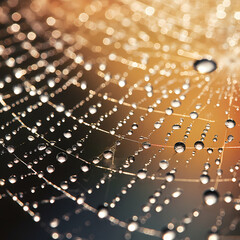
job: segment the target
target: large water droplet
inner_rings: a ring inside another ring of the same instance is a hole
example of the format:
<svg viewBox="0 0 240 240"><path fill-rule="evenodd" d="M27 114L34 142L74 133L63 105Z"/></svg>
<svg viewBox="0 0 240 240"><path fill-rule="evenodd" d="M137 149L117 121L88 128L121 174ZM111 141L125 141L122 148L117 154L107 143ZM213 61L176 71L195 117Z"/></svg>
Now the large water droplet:
<svg viewBox="0 0 240 240"><path fill-rule="evenodd" d="M166 232L164 233L162 238L164 239L162 240L171 240L175 239L176 235L175 231L171 230L166 230L168 231L164 231Z"/></svg>
<svg viewBox="0 0 240 240"><path fill-rule="evenodd" d="M175 152L180 153L184 152L186 148L185 144L182 142L177 142L174 146L174 148Z"/></svg>
<svg viewBox="0 0 240 240"><path fill-rule="evenodd" d="M209 189L205 191L203 195L203 199L205 204L209 206L211 206L217 203L219 197L219 193L215 190L213 189Z"/></svg>
<svg viewBox="0 0 240 240"><path fill-rule="evenodd" d="M129 223L127 227L128 229L128 231L133 232L137 230L139 226L138 222L134 221L133 221Z"/></svg>
<svg viewBox="0 0 240 240"><path fill-rule="evenodd" d="M142 145L144 149L149 149L151 146L152 145L148 142L143 142Z"/></svg>
<svg viewBox="0 0 240 240"><path fill-rule="evenodd" d="M147 176L147 171L142 169L143 170L139 170L137 174L137 177L141 179L145 179Z"/></svg>
<svg viewBox="0 0 240 240"><path fill-rule="evenodd" d="M105 207L100 207L98 210L98 214L97 212L98 217L102 219L107 217L108 215L108 209Z"/></svg>
<svg viewBox="0 0 240 240"><path fill-rule="evenodd" d="M202 174L200 177L200 182L203 184L207 184L210 180L210 179L209 175L205 174Z"/></svg>
<svg viewBox="0 0 240 240"><path fill-rule="evenodd" d="M227 121L226 119L225 126L228 128L234 128L236 124L236 122L232 119L228 119Z"/></svg>
<svg viewBox="0 0 240 240"><path fill-rule="evenodd" d="M194 146L196 150L202 150L204 147L204 143L202 141L199 141L195 142Z"/></svg>
<svg viewBox="0 0 240 240"><path fill-rule="evenodd" d="M97 112L97 108L96 105L93 105L89 107L89 113L93 115L94 114Z"/></svg>
<svg viewBox="0 0 240 240"><path fill-rule="evenodd" d="M217 69L217 63L216 65L215 61L206 59L202 59L200 60L196 60L194 63L194 69L199 72L199 73L204 74L212 72Z"/></svg>

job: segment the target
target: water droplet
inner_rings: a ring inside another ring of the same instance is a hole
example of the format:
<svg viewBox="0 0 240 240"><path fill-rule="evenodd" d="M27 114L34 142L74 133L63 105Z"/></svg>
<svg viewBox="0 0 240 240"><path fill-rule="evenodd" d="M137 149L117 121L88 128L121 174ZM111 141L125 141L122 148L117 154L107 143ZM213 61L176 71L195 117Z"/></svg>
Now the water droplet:
<svg viewBox="0 0 240 240"><path fill-rule="evenodd" d="M216 65L215 61L206 59L202 59L200 60L196 60L194 63L194 69L199 72L199 73L204 74L212 72L217 69L217 63Z"/></svg>
<svg viewBox="0 0 240 240"><path fill-rule="evenodd" d="M72 137L72 133L71 130L69 130L63 133L64 137L68 139Z"/></svg>
<svg viewBox="0 0 240 240"><path fill-rule="evenodd" d="M219 197L219 193L215 190L213 189L209 189L205 191L203 195L203 199L205 204L209 206L211 206L217 203Z"/></svg>
<svg viewBox="0 0 240 240"><path fill-rule="evenodd" d="M212 233L208 236L208 240L219 240L220 238L218 234L216 233Z"/></svg>
<svg viewBox="0 0 240 240"><path fill-rule="evenodd" d="M184 152L186 148L185 144L182 142L177 142L174 146L174 148L175 152L180 153Z"/></svg>
<svg viewBox="0 0 240 240"><path fill-rule="evenodd" d="M202 141L199 141L195 142L194 146L196 150L202 150L204 147L204 143Z"/></svg>
<svg viewBox="0 0 240 240"><path fill-rule="evenodd" d="M157 122L154 123L154 128L159 129L161 127L161 123L157 121Z"/></svg>
<svg viewBox="0 0 240 240"><path fill-rule="evenodd" d="M55 171L55 167L53 165L49 165L48 167L47 165L47 172L51 174L52 173Z"/></svg>
<svg viewBox="0 0 240 240"><path fill-rule="evenodd" d="M20 85L15 85L13 88L13 90L14 94L18 95L22 93L23 89L21 85L19 84Z"/></svg>
<svg viewBox="0 0 240 240"><path fill-rule="evenodd" d="M176 235L175 231L171 230L166 230L163 235L163 237L162 235L163 240L174 240L176 236Z"/></svg>
<svg viewBox="0 0 240 240"><path fill-rule="evenodd" d="M38 150L41 151L45 150L46 148L46 144L45 143L42 143L38 144Z"/></svg>
<svg viewBox="0 0 240 240"><path fill-rule="evenodd" d="M82 205L84 203L85 199L85 197L81 196L77 199L77 204Z"/></svg>
<svg viewBox="0 0 240 240"><path fill-rule="evenodd" d="M210 155L211 154L213 153L213 149L212 148L208 148L207 151Z"/></svg>
<svg viewBox="0 0 240 240"><path fill-rule="evenodd" d="M234 204L234 206L235 210L240 211L240 202L238 201L237 200Z"/></svg>
<svg viewBox="0 0 240 240"><path fill-rule="evenodd" d="M33 219L35 222L39 222L41 219L39 214L37 213L35 213L33 217Z"/></svg>
<svg viewBox="0 0 240 240"><path fill-rule="evenodd" d="M62 104L56 105L56 111L58 112L62 112L66 109L65 108L64 104L60 103Z"/></svg>
<svg viewBox="0 0 240 240"><path fill-rule="evenodd" d="M139 226L138 222L134 221L133 221L129 223L127 227L128 231L133 232L137 230Z"/></svg>
<svg viewBox="0 0 240 240"><path fill-rule="evenodd" d="M145 179L147 176L147 171L142 169L138 171L137 176L139 179Z"/></svg>
<svg viewBox="0 0 240 240"><path fill-rule="evenodd" d="M8 181L12 184L16 183L17 179L18 178L14 175L11 175L8 180L10 180Z"/></svg>
<svg viewBox="0 0 240 240"><path fill-rule="evenodd" d="M89 113L93 115L94 114L97 112L97 106L95 105L93 105L89 107Z"/></svg>
<svg viewBox="0 0 240 240"><path fill-rule="evenodd" d="M5 184L5 179L0 179L0 186L4 186Z"/></svg>
<svg viewBox="0 0 240 240"><path fill-rule="evenodd" d="M198 117L198 113L194 111L195 112L191 112L190 115L191 119L197 119Z"/></svg>
<svg viewBox="0 0 240 240"><path fill-rule="evenodd" d="M181 190L183 189L177 188L175 192L172 193L172 197L177 198L181 195L183 191Z"/></svg>
<svg viewBox="0 0 240 240"><path fill-rule="evenodd" d="M181 104L180 100L176 99L171 102L171 106L177 108L181 106Z"/></svg>
<svg viewBox="0 0 240 240"><path fill-rule="evenodd" d="M152 145L148 142L143 142L142 145L144 149L149 149L151 146Z"/></svg>
<svg viewBox="0 0 240 240"><path fill-rule="evenodd" d="M95 157L94 159L93 157L93 162L94 164L98 164L100 161L101 160L97 157Z"/></svg>
<svg viewBox="0 0 240 240"><path fill-rule="evenodd" d="M67 190L68 189L68 185L67 181L64 181L60 183L60 187L64 190Z"/></svg>
<svg viewBox="0 0 240 240"><path fill-rule="evenodd" d="M43 94L39 96L41 97L39 97L41 102L45 103L48 102L49 98L49 95L46 93Z"/></svg>
<svg viewBox="0 0 240 240"><path fill-rule="evenodd" d="M224 200L226 203L230 203L233 199L233 197L231 193L232 192L227 192L224 196Z"/></svg>
<svg viewBox="0 0 240 240"><path fill-rule="evenodd" d="M234 128L236 124L236 122L232 119L228 119L227 121L226 119L225 126L228 128Z"/></svg>
<svg viewBox="0 0 240 240"><path fill-rule="evenodd" d="M121 78L118 83L120 87L124 87L126 84L126 80L122 78Z"/></svg>
<svg viewBox="0 0 240 240"><path fill-rule="evenodd" d="M81 170L84 172L88 172L90 169L89 165L85 163L81 165Z"/></svg>
<svg viewBox="0 0 240 240"><path fill-rule="evenodd" d="M98 214L97 212L98 217L102 219L107 217L108 215L108 209L105 207L100 207L98 210Z"/></svg>
<svg viewBox="0 0 240 240"><path fill-rule="evenodd" d="M62 152L61 152L57 154L56 158L58 162L63 163L67 160L67 156L66 153Z"/></svg>
<svg viewBox="0 0 240 240"><path fill-rule="evenodd" d="M167 173L165 177L165 178L167 182L171 182L175 179L175 175L171 173Z"/></svg>
<svg viewBox="0 0 240 240"><path fill-rule="evenodd" d="M59 223L60 223L59 219L55 218L49 223L51 224L49 224L51 228L55 228L58 227Z"/></svg>
<svg viewBox="0 0 240 240"><path fill-rule="evenodd" d="M165 111L166 114L168 115L172 115L173 113L173 109L171 108L167 108Z"/></svg>
<svg viewBox="0 0 240 240"><path fill-rule="evenodd" d="M7 146L7 149L9 153L13 153L15 150L14 146L10 145L11 146Z"/></svg>
<svg viewBox="0 0 240 240"><path fill-rule="evenodd" d="M203 184L207 184L210 180L210 179L209 175L205 174L202 174L200 177L200 182Z"/></svg>
<svg viewBox="0 0 240 240"><path fill-rule="evenodd" d="M229 142L230 142L234 140L234 137L231 135L230 135L227 137L228 141Z"/></svg>
<svg viewBox="0 0 240 240"><path fill-rule="evenodd" d="M169 165L169 162L166 160L161 160L159 164L160 168L163 170L167 169Z"/></svg>
<svg viewBox="0 0 240 240"><path fill-rule="evenodd" d="M113 152L110 150L108 150L103 153L103 157L106 159L111 159L113 156Z"/></svg>

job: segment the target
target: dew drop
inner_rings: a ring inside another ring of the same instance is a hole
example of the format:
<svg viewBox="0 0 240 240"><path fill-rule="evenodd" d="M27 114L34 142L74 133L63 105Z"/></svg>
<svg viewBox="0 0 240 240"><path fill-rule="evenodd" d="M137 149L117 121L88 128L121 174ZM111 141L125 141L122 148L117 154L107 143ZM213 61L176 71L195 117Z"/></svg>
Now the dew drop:
<svg viewBox="0 0 240 240"><path fill-rule="evenodd" d="M200 177L200 182L203 184L207 184L210 180L210 179L209 175L205 174L202 174Z"/></svg>
<svg viewBox="0 0 240 240"><path fill-rule="evenodd" d="M152 145L148 142L143 142L142 145L144 149L149 149L151 146Z"/></svg>
<svg viewBox="0 0 240 240"><path fill-rule="evenodd" d="M177 198L181 195L183 191L181 190L183 189L177 188L175 192L172 193L172 197Z"/></svg>
<svg viewBox="0 0 240 240"><path fill-rule="evenodd" d="M63 163L67 160L67 156L66 153L62 152L61 152L57 154L56 158L58 162Z"/></svg>
<svg viewBox="0 0 240 240"><path fill-rule="evenodd" d="M129 223L127 227L128 231L133 232L137 230L139 226L138 222L134 221L133 221Z"/></svg>
<svg viewBox="0 0 240 240"><path fill-rule="evenodd" d="M165 111L166 115L172 115L173 113L173 109L171 108L167 108Z"/></svg>
<svg viewBox="0 0 240 240"><path fill-rule="evenodd" d="M60 104L56 106L56 111L59 112L63 112L65 110L65 106L62 104Z"/></svg>
<svg viewBox="0 0 240 240"><path fill-rule="evenodd" d="M209 206L211 206L217 203L218 202L219 194L216 190L212 189L209 189L205 191L203 195L203 199L205 204Z"/></svg>
<svg viewBox="0 0 240 240"><path fill-rule="evenodd" d="M174 240L176 236L176 235L175 231L171 230L167 230L167 232L166 230L162 237L163 239L164 240Z"/></svg>
<svg viewBox="0 0 240 240"><path fill-rule="evenodd" d="M14 146L11 145L7 147L7 149L9 153L13 153L15 150Z"/></svg>
<svg viewBox="0 0 240 240"><path fill-rule="evenodd" d="M204 143L202 141L199 141L195 142L194 146L196 150L202 150L204 147Z"/></svg>
<svg viewBox="0 0 240 240"><path fill-rule="evenodd" d="M81 165L81 170L84 172L88 172L90 170L89 165L84 163L84 164Z"/></svg>
<svg viewBox="0 0 240 240"><path fill-rule="evenodd" d="M216 233L212 233L208 236L208 240L219 240L220 238L218 234Z"/></svg>
<svg viewBox="0 0 240 240"><path fill-rule="evenodd" d="M58 227L59 223L59 219L55 218L49 223L51 224L49 224L51 228L54 228Z"/></svg>
<svg viewBox="0 0 240 240"><path fill-rule="evenodd" d="M227 192L224 196L224 200L226 203L230 203L233 199L233 197L231 193L232 192Z"/></svg>
<svg viewBox="0 0 240 240"><path fill-rule="evenodd" d="M162 170L166 170L168 168L169 164L170 163L166 160L161 160L159 163L159 165Z"/></svg>
<svg viewBox="0 0 240 240"><path fill-rule="evenodd" d="M105 207L100 207L98 210L98 214L97 212L98 217L102 219L107 217L108 215L108 209Z"/></svg>
<svg viewBox="0 0 240 240"><path fill-rule="evenodd" d="M171 182L175 179L175 175L171 173L167 173L165 177L165 178L167 182Z"/></svg>
<svg viewBox="0 0 240 240"><path fill-rule="evenodd" d="M217 67L217 63L216 65L215 61L206 59L202 59L200 60L196 60L194 63L194 69L200 73L203 74L209 73L215 71Z"/></svg>
<svg viewBox="0 0 240 240"><path fill-rule="evenodd" d="M83 196L79 197L77 200L77 204L82 205L84 203L85 199Z"/></svg>
<svg viewBox="0 0 240 240"><path fill-rule="evenodd" d="M180 100L176 99L171 102L171 106L177 108L181 106L181 104Z"/></svg>
<svg viewBox="0 0 240 240"><path fill-rule="evenodd" d="M20 85L15 85L13 88L13 90L14 94L18 95L22 93L23 89L21 85L19 84Z"/></svg>
<svg viewBox="0 0 240 240"><path fill-rule="evenodd" d="M137 176L139 179L145 179L147 176L147 171L142 169L138 171Z"/></svg>
<svg viewBox="0 0 240 240"><path fill-rule="evenodd" d="M161 123L157 121L157 122L154 123L154 127L155 129L159 129L161 127Z"/></svg>
<svg viewBox="0 0 240 240"><path fill-rule="evenodd" d="M97 112L97 106L95 105L93 105L89 107L89 113L93 115L94 114Z"/></svg>
<svg viewBox="0 0 240 240"><path fill-rule="evenodd" d="M72 132L69 130L63 133L64 137L68 139L72 137Z"/></svg>
<svg viewBox="0 0 240 240"><path fill-rule="evenodd" d="M236 124L236 122L232 119L228 119L227 121L226 119L225 126L228 128L234 128Z"/></svg>
<svg viewBox="0 0 240 240"><path fill-rule="evenodd" d="M191 112L190 115L191 119L197 119L198 117L198 113L196 112Z"/></svg>
<svg viewBox="0 0 240 240"><path fill-rule="evenodd" d="M47 172L51 174L52 173L55 171L55 167L53 165L49 165L48 167L47 165Z"/></svg>
<svg viewBox="0 0 240 240"><path fill-rule="evenodd" d="M109 160L110 159L113 157L113 152L110 150L108 150L104 152L103 155L104 158Z"/></svg>
<svg viewBox="0 0 240 240"><path fill-rule="evenodd" d="M182 142L177 142L174 146L174 148L175 152L180 153L184 152L186 148L185 144Z"/></svg>
<svg viewBox="0 0 240 240"><path fill-rule="evenodd" d="M5 179L0 179L0 186L4 186L5 184Z"/></svg>
<svg viewBox="0 0 240 240"><path fill-rule="evenodd" d="M49 98L49 96L46 92L45 94L40 95L40 97L39 97L41 102L44 103L48 102Z"/></svg>
<svg viewBox="0 0 240 240"><path fill-rule="evenodd" d="M10 180L8 181L12 184L16 183L17 179L18 178L14 175L11 175L8 180Z"/></svg>

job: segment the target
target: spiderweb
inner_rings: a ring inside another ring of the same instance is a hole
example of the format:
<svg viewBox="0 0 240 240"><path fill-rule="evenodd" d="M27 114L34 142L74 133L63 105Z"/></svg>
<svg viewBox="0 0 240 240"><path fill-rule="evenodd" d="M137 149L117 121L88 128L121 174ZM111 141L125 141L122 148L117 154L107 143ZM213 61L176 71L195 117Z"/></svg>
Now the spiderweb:
<svg viewBox="0 0 240 240"><path fill-rule="evenodd" d="M238 239L240 235L239 220L240 201L239 194L239 93L239 38L240 9L237 1L189 1L185 0L165 1L139 1L125 0L109 1L22 1L10 0L0 4L0 64L1 140L0 201L13 201L40 226L39 231L47 231L49 239L162 239L166 240L179 239ZM42 239L36 231L34 239Z"/></svg>

